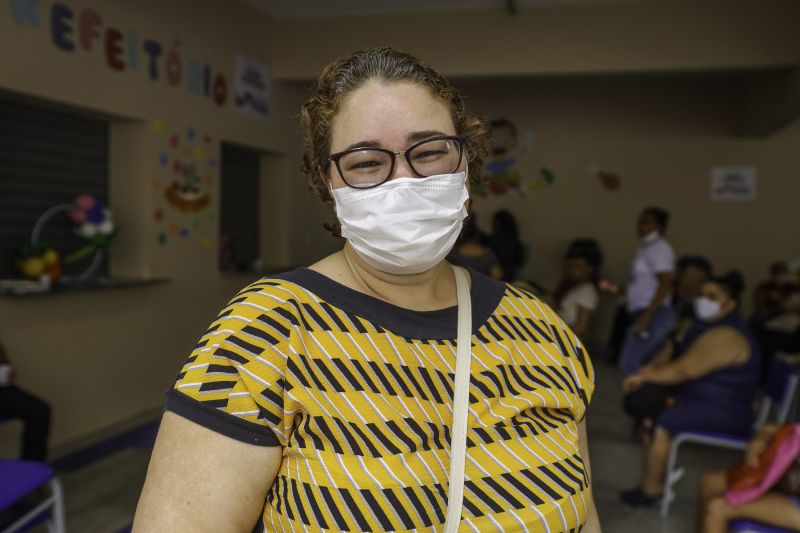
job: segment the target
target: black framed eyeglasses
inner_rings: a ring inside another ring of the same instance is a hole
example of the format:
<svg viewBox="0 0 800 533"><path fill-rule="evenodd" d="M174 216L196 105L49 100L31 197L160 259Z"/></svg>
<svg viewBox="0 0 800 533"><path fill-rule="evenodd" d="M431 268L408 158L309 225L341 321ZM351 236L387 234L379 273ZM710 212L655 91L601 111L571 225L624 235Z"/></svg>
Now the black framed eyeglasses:
<svg viewBox="0 0 800 533"><path fill-rule="evenodd" d="M346 185L358 189L367 189L379 186L387 181L393 172L397 156L402 154L417 177L423 178L436 175L453 173L459 168L463 154L464 138L459 136L440 136L423 140L414 144L405 150L398 152L376 147L359 147L332 154L329 160L333 162Z"/></svg>

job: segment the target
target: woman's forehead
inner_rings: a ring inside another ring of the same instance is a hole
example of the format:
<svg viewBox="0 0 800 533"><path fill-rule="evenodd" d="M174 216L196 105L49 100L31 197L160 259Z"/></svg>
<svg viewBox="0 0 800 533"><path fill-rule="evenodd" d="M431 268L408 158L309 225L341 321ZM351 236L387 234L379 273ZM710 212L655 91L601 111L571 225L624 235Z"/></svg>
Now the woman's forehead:
<svg viewBox="0 0 800 533"><path fill-rule="evenodd" d="M456 134L450 113L446 105L432 95L428 88L416 84L404 83L393 83L387 84L375 81L371 81L353 92L345 99L333 121L332 130L332 152L336 152L354 143L373 142L386 146L404 146L410 135L422 131L437 131L447 134Z"/></svg>

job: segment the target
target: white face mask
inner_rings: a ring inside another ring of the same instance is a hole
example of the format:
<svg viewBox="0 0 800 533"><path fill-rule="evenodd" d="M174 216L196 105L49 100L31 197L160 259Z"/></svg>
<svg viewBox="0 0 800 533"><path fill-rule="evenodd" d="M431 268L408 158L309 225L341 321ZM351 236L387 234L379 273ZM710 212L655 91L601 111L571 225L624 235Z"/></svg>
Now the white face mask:
<svg viewBox="0 0 800 533"><path fill-rule="evenodd" d="M709 299L705 297L699 297L695 299L694 304L695 315L701 320L706 321L711 321L719 315L721 311L721 303Z"/></svg>
<svg viewBox="0 0 800 533"><path fill-rule="evenodd" d="M642 238L642 242L648 244L653 242L659 239L660 235L661 234L657 231L652 231L644 237Z"/></svg>
<svg viewBox="0 0 800 533"><path fill-rule="evenodd" d="M465 171L460 173L436 175L425 178L400 178L389 181L373 189L361 190L347 187L331 190L336 206L336 212L342 228L342 235L365 262L380 271L395 274L415 274L428 270L443 260L453 247L462 227L463 221L467 214L465 203L468 198L466 183L467 175Z"/></svg>

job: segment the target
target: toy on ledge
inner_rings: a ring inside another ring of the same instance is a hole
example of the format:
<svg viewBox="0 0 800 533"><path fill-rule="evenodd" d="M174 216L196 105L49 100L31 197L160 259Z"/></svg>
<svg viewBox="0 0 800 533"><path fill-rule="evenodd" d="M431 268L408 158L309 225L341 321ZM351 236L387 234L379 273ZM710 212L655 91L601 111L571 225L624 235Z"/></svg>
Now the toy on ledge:
<svg viewBox="0 0 800 533"><path fill-rule="evenodd" d="M105 255L105 251L115 234L115 227L110 210L98 199L88 193L75 197L73 204L64 204L52 207L43 213L36 222L30 240L21 247L16 266L28 281L7 280L1 289L11 292L46 292L54 284L77 286L87 281L95 274ZM70 220L75 234L88 241L86 245L62 258L58 251L51 248L42 238L44 227L53 217L65 212ZM94 254L91 263L82 273L72 276L62 275L62 266L72 264L91 255Z"/></svg>

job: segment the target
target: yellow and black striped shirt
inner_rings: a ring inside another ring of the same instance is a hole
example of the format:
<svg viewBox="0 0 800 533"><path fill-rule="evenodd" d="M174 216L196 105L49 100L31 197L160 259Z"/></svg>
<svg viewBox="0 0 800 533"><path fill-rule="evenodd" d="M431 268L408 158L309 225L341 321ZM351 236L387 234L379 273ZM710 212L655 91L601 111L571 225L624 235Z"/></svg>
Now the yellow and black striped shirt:
<svg viewBox="0 0 800 533"><path fill-rule="evenodd" d="M406 310L352 290L310 269L300 269L280 276L262 279L241 291L221 313L193 351L167 397L166 409L235 439L259 445L284 447L283 459L275 483L269 491L257 531L440 531L444 522L448 491L449 449L456 347L457 307L427 313ZM577 531L587 518L591 494L578 443L578 422L582 419L593 391L593 369L582 345L550 308L528 293L473 272L471 294L473 309L472 355L464 502L460 531L510 531L551 532Z"/></svg>

